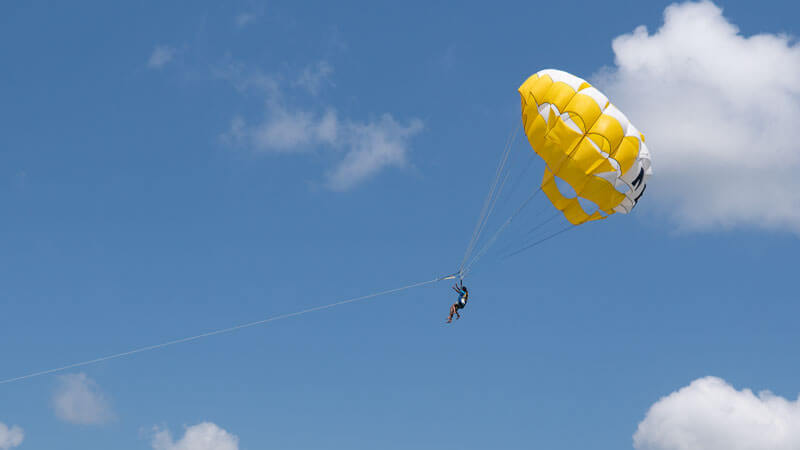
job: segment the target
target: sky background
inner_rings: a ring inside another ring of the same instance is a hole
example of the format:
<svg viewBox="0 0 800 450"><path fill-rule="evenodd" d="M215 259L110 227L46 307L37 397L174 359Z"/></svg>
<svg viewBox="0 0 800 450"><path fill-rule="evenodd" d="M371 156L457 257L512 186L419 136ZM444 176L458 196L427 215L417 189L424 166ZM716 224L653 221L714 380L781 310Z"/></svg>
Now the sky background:
<svg viewBox="0 0 800 450"><path fill-rule="evenodd" d="M792 134L800 117L800 49L795 43L799 7L784 1L693 3L610 1L601 2L389 3L369 2L140 2L128 5L105 2L2 2L0 17L0 380L417 282L457 270L507 138L519 121L518 84L543 67L564 69L594 82L644 132L653 158L654 176L635 213L581 226L509 259L494 251L478 262L467 280L472 295L460 321L444 326L454 296L446 282L71 371L0 385L0 449L106 448L171 450L302 449L680 449L686 441L706 449L799 448L800 424L796 269L800 230L800 151ZM544 169L529 149L517 134L511 157L514 190L500 200L491 225L496 228L514 210ZM525 230L536 224L539 199L498 244L497 249L521 247ZM751 415L719 413L737 406Z"/></svg>

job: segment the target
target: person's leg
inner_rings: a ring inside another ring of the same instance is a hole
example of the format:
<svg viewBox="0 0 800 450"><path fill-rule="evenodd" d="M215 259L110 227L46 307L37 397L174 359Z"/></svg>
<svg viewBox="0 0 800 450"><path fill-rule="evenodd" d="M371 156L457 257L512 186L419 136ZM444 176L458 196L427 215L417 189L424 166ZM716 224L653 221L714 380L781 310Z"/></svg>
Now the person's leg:
<svg viewBox="0 0 800 450"><path fill-rule="evenodd" d="M447 323L450 323L454 314L457 313L456 306L457 305L453 304L450 309L448 318Z"/></svg>

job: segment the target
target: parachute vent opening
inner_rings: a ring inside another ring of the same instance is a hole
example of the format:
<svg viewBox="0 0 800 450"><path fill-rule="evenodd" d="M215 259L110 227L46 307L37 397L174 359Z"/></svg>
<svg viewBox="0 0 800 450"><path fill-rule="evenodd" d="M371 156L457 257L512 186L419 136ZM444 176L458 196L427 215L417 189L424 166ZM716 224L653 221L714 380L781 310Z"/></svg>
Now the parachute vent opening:
<svg viewBox="0 0 800 450"><path fill-rule="evenodd" d="M576 197L581 207L586 213L590 215L597 211L604 215L607 215L602 211L600 210L598 205L594 202L590 200L586 199L582 197Z"/></svg>
<svg viewBox="0 0 800 450"><path fill-rule="evenodd" d="M618 178L615 182L615 189L620 193L624 194L628 193L631 189L630 185L624 181Z"/></svg>
<svg viewBox="0 0 800 450"><path fill-rule="evenodd" d="M557 187L562 196L566 198L576 198L577 194L573 187L565 181L558 176L554 176L554 180Z"/></svg>

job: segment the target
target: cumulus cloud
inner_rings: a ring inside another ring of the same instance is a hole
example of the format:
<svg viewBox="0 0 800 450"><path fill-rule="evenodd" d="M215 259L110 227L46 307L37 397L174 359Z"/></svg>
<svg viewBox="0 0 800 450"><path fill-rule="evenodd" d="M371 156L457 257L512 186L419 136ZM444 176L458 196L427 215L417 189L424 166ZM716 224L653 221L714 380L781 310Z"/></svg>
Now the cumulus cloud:
<svg viewBox="0 0 800 450"><path fill-rule="evenodd" d="M800 448L800 400L791 401L766 391L755 394L749 389L738 391L720 378L706 377L694 381L689 385L661 399L652 406L639 426L633 437L634 447L638 450L794 450Z"/></svg>
<svg viewBox="0 0 800 450"><path fill-rule="evenodd" d="M73 424L92 425L105 423L114 418L109 402L100 391L96 383L83 373L62 375L58 378L59 384L53 397L52 402L57 417L62 420Z"/></svg>
<svg viewBox="0 0 800 450"><path fill-rule="evenodd" d="M800 179L796 174L800 169L800 145L793 132L800 120L800 47L787 36L769 33L745 36L723 14L721 9L709 1L672 4L665 9L663 25L652 34L643 26L614 39L615 66L595 76L595 81L644 133L653 156L655 174L646 197L686 230L701 230L718 228L749 227L789 230L800 233Z"/></svg>
<svg viewBox="0 0 800 450"><path fill-rule="evenodd" d="M162 45L157 45L154 49L149 58L147 64L148 67L152 69L160 69L163 67L173 59L175 54L175 50L173 47Z"/></svg>
<svg viewBox="0 0 800 450"><path fill-rule="evenodd" d="M204 422L199 424L186 428L185 434L180 440L174 441L168 430L163 430L156 428L152 443L153 450L238 450L238 437L229 433L215 424L210 422Z"/></svg>
<svg viewBox="0 0 800 450"><path fill-rule="evenodd" d="M24 434L23 429L16 425L9 428L8 426L1 422L0 423L0 450L8 450L12 448L17 447L24 441Z"/></svg>
<svg viewBox="0 0 800 450"><path fill-rule="evenodd" d="M328 150L342 156L326 174L325 186L332 190L341 191L350 189L387 168L406 166L410 149L409 140L424 128L420 119L412 119L405 123L396 120L391 114L385 113L378 120L362 121L341 117L333 107L306 108L289 106L288 95L277 78L255 71L248 71L241 65L231 64L215 72L218 77L230 81L239 92L254 92L265 97L265 109L263 119L249 122L241 116L232 118L228 131L222 135L223 142L259 153L272 154L304 153L319 150ZM317 65L314 73L306 71L293 85L300 85L313 94L324 80L322 73L332 73L326 63Z"/></svg>
<svg viewBox="0 0 800 450"><path fill-rule="evenodd" d="M314 95L318 94L324 85L331 84L330 77L333 72L333 67L327 62L323 60L314 65L305 68L296 81L296 84L303 87L309 92Z"/></svg>

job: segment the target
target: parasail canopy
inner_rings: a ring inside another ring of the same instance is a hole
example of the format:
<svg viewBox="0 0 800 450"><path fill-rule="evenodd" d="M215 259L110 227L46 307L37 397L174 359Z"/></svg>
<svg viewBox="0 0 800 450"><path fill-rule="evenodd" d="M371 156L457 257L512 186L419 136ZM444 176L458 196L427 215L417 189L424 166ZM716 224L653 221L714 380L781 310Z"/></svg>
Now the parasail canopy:
<svg viewBox="0 0 800 450"><path fill-rule="evenodd" d="M617 212L625 214L631 211L644 193L648 178L652 173L650 156L642 133L634 127L624 114L608 101L606 96L583 79L563 71L548 69L538 72L527 79L520 87L523 125L530 144L534 150L546 163L541 188L551 202L574 225L605 218Z"/></svg>

